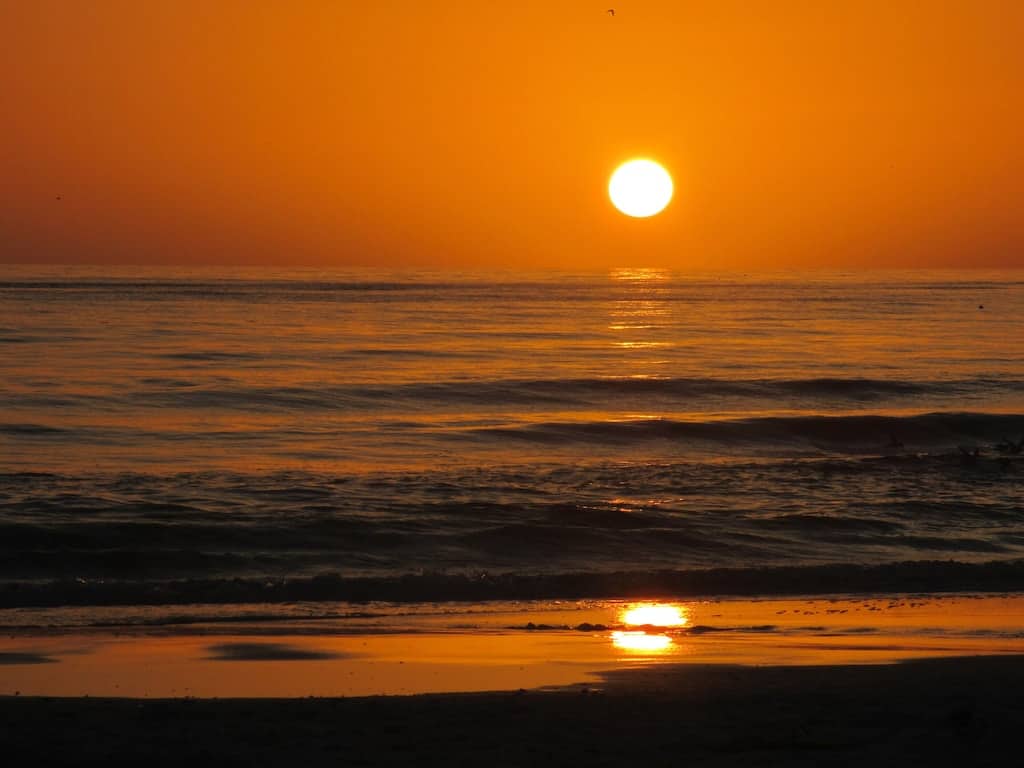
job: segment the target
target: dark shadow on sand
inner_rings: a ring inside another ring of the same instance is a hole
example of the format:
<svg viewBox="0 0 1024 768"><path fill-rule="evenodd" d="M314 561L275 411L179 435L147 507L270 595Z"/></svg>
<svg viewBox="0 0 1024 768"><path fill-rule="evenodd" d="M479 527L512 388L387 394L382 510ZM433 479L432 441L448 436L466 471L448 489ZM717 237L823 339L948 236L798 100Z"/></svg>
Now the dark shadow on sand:
<svg viewBox="0 0 1024 768"><path fill-rule="evenodd" d="M0 652L0 666L5 665L26 665L56 663L60 660L39 654L28 652Z"/></svg>
<svg viewBox="0 0 1024 768"><path fill-rule="evenodd" d="M284 661L321 660L343 658L349 658L350 654L345 654L301 648L281 643L226 643L209 646L208 650L211 654L206 659L222 661Z"/></svg>
<svg viewBox="0 0 1024 768"><path fill-rule="evenodd" d="M931 660L879 666L813 667L757 667L685 665L622 669L603 676L603 684L567 687L556 691L345 698L152 700L31 697L0 697L0 735L8 765L109 765L135 763L152 768L207 763L213 755L221 765L383 766L486 765L532 768L539 766L713 766L717 768L748 768L754 765L845 768L1019 766L1024 717L1024 657L986 657Z"/></svg>

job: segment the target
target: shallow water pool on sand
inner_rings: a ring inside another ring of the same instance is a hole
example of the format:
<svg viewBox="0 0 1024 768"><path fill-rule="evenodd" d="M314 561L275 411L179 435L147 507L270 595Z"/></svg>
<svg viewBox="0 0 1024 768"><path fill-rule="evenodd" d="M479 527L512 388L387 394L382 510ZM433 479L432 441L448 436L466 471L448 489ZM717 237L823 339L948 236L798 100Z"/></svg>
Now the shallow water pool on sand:
<svg viewBox="0 0 1024 768"><path fill-rule="evenodd" d="M602 673L645 666L683 664L798 665L880 664L927 657L1024 654L1024 595L910 595L905 596L667 602L571 601L361 607L322 604L258 613L205 612L197 606L191 616L176 609L118 609L121 624L68 618L61 627L60 610L4 611L5 636L0 642L0 695L135 697L272 697L343 696L530 689L551 686L601 687ZM637 614L630 612L641 605L659 605L660 611Z"/></svg>

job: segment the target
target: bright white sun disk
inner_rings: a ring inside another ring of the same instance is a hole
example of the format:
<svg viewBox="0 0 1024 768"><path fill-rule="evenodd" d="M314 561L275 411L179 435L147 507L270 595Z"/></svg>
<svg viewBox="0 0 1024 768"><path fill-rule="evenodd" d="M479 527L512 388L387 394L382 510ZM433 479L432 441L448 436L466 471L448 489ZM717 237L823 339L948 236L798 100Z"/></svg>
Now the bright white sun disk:
<svg viewBox="0 0 1024 768"><path fill-rule="evenodd" d="M609 180L608 191L612 202L617 209L628 216L639 218L650 217L662 211L669 203L673 195L673 181L667 171L656 162L646 159L635 159L627 162L618 167Z"/></svg>

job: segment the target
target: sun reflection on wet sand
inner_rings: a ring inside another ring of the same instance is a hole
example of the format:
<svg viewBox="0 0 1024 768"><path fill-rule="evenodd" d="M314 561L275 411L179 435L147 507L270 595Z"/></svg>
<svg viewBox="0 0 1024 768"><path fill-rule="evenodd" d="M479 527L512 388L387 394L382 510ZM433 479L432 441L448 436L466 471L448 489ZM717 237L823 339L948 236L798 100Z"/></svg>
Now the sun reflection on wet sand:
<svg viewBox="0 0 1024 768"><path fill-rule="evenodd" d="M662 634L651 634L641 631L614 631L611 635L613 645L617 648L634 652L653 653L666 651L674 643L668 635Z"/></svg>
<svg viewBox="0 0 1024 768"><path fill-rule="evenodd" d="M688 623L685 606L677 604L657 603L642 603L630 605L619 612L619 622L634 629L614 631L610 634L613 647L635 653L664 653L671 650L674 643L672 638L662 630L681 628Z"/></svg>

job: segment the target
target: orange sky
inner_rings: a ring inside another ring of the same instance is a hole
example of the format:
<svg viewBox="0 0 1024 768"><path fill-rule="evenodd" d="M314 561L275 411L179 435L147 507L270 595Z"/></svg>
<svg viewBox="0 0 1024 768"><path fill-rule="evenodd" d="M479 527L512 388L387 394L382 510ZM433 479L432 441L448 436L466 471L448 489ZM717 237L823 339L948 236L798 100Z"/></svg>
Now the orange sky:
<svg viewBox="0 0 1024 768"><path fill-rule="evenodd" d="M598 268L614 265L656 265L681 269L880 266L1024 266L1024 5L1016 0L863 0L831 3L820 0L517 0L505 4L480 0L0 0L0 261L23 262L425 266ZM616 212L606 198L607 177L618 163L639 154L662 161L676 177L676 199L654 219L632 220Z"/></svg>

